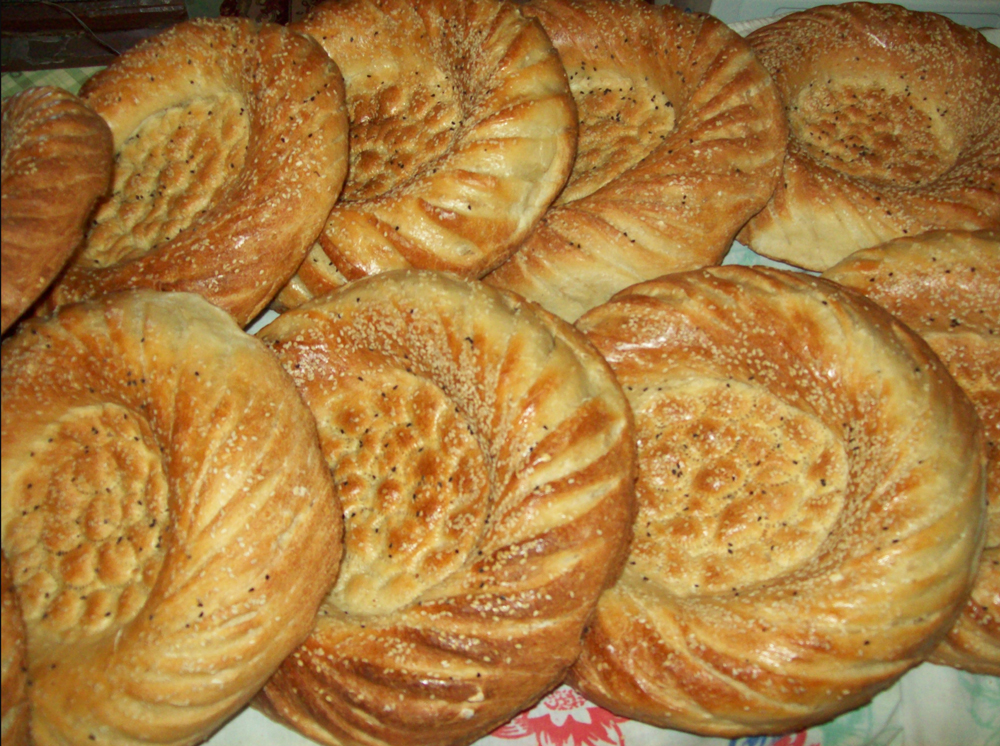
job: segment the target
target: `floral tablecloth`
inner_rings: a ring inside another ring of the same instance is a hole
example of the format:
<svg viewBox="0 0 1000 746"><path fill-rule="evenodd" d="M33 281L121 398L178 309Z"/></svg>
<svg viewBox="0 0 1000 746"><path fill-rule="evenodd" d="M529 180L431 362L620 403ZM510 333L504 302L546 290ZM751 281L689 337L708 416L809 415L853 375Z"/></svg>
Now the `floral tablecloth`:
<svg viewBox="0 0 1000 746"><path fill-rule="evenodd" d="M522 713L489 736L479 740L474 746L1000 746L1000 678L971 675L926 663L906 675L900 682L874 699L868 706L852 711L828 723L798 733L776 736L729 739L705 738L628 721L590 703L568 687L558 688L532 710ZM314 746L313 742L275 723L254 710L247 710L218 732L205 746Z"/></svg>
<svg viewBox="0 0 1000 746"><path fill-rule="evenodd" d="M826 724L786 736L753 737L730 740L706 738L632 722L593 705L566 686L555 690L532 710L524 712L493 733L477 742L474 746L1000 746L1000 678L970 674L925 663L906 674L898 683L875 698L869 705L846 714ZM307 746L314 743L251 709L242 712L208 741L208 746ZM33 85L57 85L73 92L98 68L34 71L2 75L2 94L5 98ZM734 264L785 266L760 257L740 244L734 244L724 262Z"/></svg>

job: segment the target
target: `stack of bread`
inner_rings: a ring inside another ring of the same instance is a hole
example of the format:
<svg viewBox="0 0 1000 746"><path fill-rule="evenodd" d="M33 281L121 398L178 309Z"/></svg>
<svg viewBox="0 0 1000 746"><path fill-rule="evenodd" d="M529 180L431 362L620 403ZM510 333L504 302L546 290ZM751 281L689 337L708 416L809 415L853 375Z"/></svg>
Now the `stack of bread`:
<svg viewBox="0 0 1000 746"><path fill-rule="evenodd" d="M249 704L314 741L335 746L453 746L475 742L565 682L610 711L654 726L727 737L794 732L862 705L924 660L1000 676L1000 108L1000 49L939 15L856 2L792 14L743 38L714 18L632 0L329 0L289 27L231 19L186 22L130 50L74 94L40 88L4 102L2 428L3 744L199 744ZM807 270L720 266L736 237L761 254Z"/></svg>

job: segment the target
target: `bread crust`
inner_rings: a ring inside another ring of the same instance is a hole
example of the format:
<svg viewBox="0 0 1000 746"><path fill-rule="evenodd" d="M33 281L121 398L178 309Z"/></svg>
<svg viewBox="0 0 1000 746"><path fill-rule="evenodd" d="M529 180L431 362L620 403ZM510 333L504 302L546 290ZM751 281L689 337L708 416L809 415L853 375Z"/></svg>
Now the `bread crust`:
<svg viewBox="0 0 1000 746"><path fill-rule="evenodd" d="M397 270L359 280L281 316L258 333L296 380L319 424L320 438L347 515L344 560L337 583L322 607L314 632L269 681L257 703L262 710L322 744L351 745L438 746L472 743L555 688L579 652L581 635L602 589L612 582L623 562L633 515L634 437L628 405L608 366L573 327L515 296L441 272Z"/></svg>
<svg viewBox="0 0 1000 746"><path fill-rule="evenodd" d="M1000 231L932 231L916 237L897 239L880 246L855 253L828 270L823 275L875 301L920 334L935 351L971 399L984 429L987 458L987 538L975 584L961 617L940 646L934 650L929 660L982 674L1000 676Z"/></svg>
<svg viewBox="0 0 1000 746"><path fill-rule="evenodd" d="M95 204L106 192L110 183L113 153L111 132L104 120L76 96L55 86L32 87L2 102L2 180L0 186L2 205L2 300L0 304L0 332L5 332L41 295L67 262L82 240Z"/></svg>
<svg viewBox="0 0 1000 746"><path fill-rule="evenodd" d="M985 463L982 438L971 403L924 341L876 305L825 280L780 270L731 266L673 275L632 287L581 318L578 325L609 360L633 407L639 446L638 517L629 562L618 584L604 594L570 680L585 696L621 715L665 727L724 737L794 732L861 705L917 663L940 641L967 599L983 542Z"/></svg>
<svg viewBox="0 0 1000 746"><path fill-rule="evenodd" d="M0 554L0 598L2 602L2 617L0 621L0 638L2 642L2 659L0 667L0 690L2 694L0 705L0 745L5 746L27 746L29 742L29 713L26 687L27 679L25 628L6 556Z"/></svg>
<svg viewBox="0 0 1000 746"><path fill-rule="evenodd" d="M291 307L351 280L382 271L409 267L450 271L473 279L491 271L513 253L567 181L575 153L577 130L576 112L559 56L539 24L521 15L520 4L506 0L353 0L322 3L293 27L314 36L344 71L351 122L351 166L343 196L332 213L318 244L279 299L282 306Z"/></svg>
<svg viewBox="0 0 1000 746"><path fill-rule="evenodd" d="M853 252L897 238L937 229L1000 229L1000 81L1000 50L977 32L936 14L911 11L894 4L847 3L814 8L787 16L748 35L750 45L774 79L789 118L790 132L782 180L769 203L742 231L739 239L758 253L809 269L823 271Z"/></svg>
<svg viewBox="0 0 1000 746"><path fill-rule="evenodd" d="M101 204L84 246L47 301L47 308L121 289L142 288L196 292L231 313L242 326L252 321L289 279L320 232L346 178L348 139L342 75L315 41L275 24L258 25L243 18L197 19L182 23L134 47L82 86L81 97L110 123L116 156L112 196Z"/></svg>
<svg viewBox="0 0 1000 746"><path fill-rule="evenodd" d="M318 446L315 424L288 376L258 341L241 331L227 314L194 294L133 291L62 307L51 319L24 321L2 347L2 537L27 627L32 737L38 746L95 742L118 745L198 743L247 703L288 653L304 639L337 571L342 523L331 481Z"/></svg>
<svg viewBox="0 0 1000 746"><path fill-rule="evenodd" d="M628 285L664 274L720 263L740 227L767 202L776 184L785 150L786 126L780 102L768 75L740 36L714 18L641 2L538 0L525 5L525 14L538 18L561 54L579 114L580 141L574 167L567 186L521 249L507 262L487 277L485 282L517 292L570 321Z"/></svg>

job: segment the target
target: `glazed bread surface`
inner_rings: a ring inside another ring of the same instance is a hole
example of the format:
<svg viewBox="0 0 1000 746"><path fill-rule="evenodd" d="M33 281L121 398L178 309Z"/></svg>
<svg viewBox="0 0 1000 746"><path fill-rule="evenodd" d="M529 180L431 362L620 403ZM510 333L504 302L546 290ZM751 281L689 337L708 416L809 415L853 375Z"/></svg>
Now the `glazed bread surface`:
<svg viewBox="0 0 1000 746"><path fill-rule="evenodd" d="M342 188L347 168L347 122L342 75L316 42L277 24L258 25L243 18L197 19L176 26L130 49L85 84L79 95L109 123L114 137L115 157L112 194L99 206L82 248L47 300L47 308L121 289L142 288L195 292L230 312L242 326L251 322L288 280L314 242Z"/></svg>
<svg viewBox="0 0 1000 746"><path fill-rule="evenodd" d="M878 306L825 280L782 270L730 266L672 275L634 286L583 316L577 324L608 360L626 392L635 415L639 457L638 514L629 560L619 582L603 595L570 680L591 700L626 717L669 728L729 738L800 730L864 704L927 655L948 631L969 596L984 538L985 448L972 405L924 341Z"/></svg>
<svg viewBox="0 0 1000 746"><path fill-rule="evenodd" d="M2 269L0 273L2 328L3 333L36 301L68 261L83 239L94 207L107 191L110 183L113 153L111 132L105 121L77 96L56 87L42 86L31 88L4 100L2 104L2 150L0 156L0 202L2 206Z"/></svg>
<svg viewBox="0 0 1000 746"><path fill-rule="evenodd" d="M720 263L740 227L767 202L776 184L785 150L786 123L774 85L743 39L715 18L642 2L536 0L525 5L525 14L538 18L559 51L579 113L579 149L568 184L521 249L485 279L490 284L517 292L570 321L628 285L664 274Z"/></svg>
<svg viewBox="0 0 1000 746"><path fill-rule="evenodd" d="M315 37L344 72L351 125L350 170L342 198L330 216L319 242L280 297L280 304L289 308L353 279L386 270L410 267L446 271L477 278L503 262L520 244L566 182L573 161L577 134L576 112L559 56L539 24L521 15L520 4L506 0L351 0L319 4L293 27Z"/></svg>
<svg viewBox="0 0 1000 746"><path fill-rule="evenodd" d="M964 27L940 15L908 10L896 4L845 3L818 7L789 15L748 35L751 47L774 79L789 121L788 151L780 183L768 205L749 222L739 239L759 254L821 272L853 252L897 238L937 229L1000 229L1000 89L1000 50L975 29Z"/></svg>
<svg viewBox="0 0 1000 746"><path fill-rule="evenodd" d="M26 320L2 346L2 546L10 564L26 625L32 739L37 746L96 743L186 745L201 742L246 703L311 629L319 603L334 581L339 559L342 519L318 443L315 424L291 380L260 342L238 328L229 315L194 294L133 290L63 307L52 318Z"/></svg>
<svg viewBox="0 0 1000 746"><path fill-rule="evenodd" d="M987 453L987 539L973 591L960 619L930 660L979 673L1000 676L1000 233L993 231L932 231L913 238L896 239L878 247L856 252L825 272L824 276L876 301L921 335L935 351L974 404L984 430Z"/></svg>
<svg viewBox="0 0 1000 746"><path fill-rule="evenodd" d="M323 604L313 633L268 683L257 703L264 711L316 741L339 746L452 746L471 743L528 707L559 684L580 650L582 633L602 589L613 581L623 561L633 516L634 436L628 405L607 364L573 327L515 296L445 273L400 269L359 280L283 315L259 332L297 382L319 425L320 439L343 505L346 520L344 561L336 585Z"/></svg>

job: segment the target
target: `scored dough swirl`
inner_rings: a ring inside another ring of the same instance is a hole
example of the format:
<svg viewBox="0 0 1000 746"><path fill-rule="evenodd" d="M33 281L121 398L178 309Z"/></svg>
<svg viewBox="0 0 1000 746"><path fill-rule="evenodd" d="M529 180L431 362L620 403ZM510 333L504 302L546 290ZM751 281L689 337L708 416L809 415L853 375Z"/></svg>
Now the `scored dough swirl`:
<svg viewBox="0 0 1000 746"><path fill-rule="evenodd" d="M517 292L570 321L628 285L667 273L718 264L744 222L764 205L774 189L785 150L786 128L778 96L767 74L743 39L715 18L642 2L535 0L525 6L525 14L538 18L560 52L579 114L579 149L567 186L515 256L485 278L488 283Z"/></svg>
<svg viewBox="0 0 1000 746"><path fill-rule="evenodd" d="M765 208L753 217L740 235L740 240L759 254L821 272L854 251L932 229L1000 229L1000 50L977 31L936 14L912 11L895 4L848 3L818 7L786 16L747 35L751 47L773 77L789 119L788 151L780 184Z"/></svg>
<svg viewBox="0 0 1000 746"><path fill-rule="evenodd" d="M350 168L344 192L314 249L278 300L289 308L353 279L386 270L410 267L448 271L477 278L503 262L518 246L567 181L576 147L577 119L559 55L538 23L522 16L518 4L504 0L353 0L320 4L293 27L316 38L344 73L351 127Z"/></svg>
<svg viewBox="0 0 1000 746"><path fill-rule="evenodd" d="M81 99L59 88L43 86L29 89L2 102L2 277L2 331L6 332L13 322L38 299L68 261L83 239L95 204L107 191L111 177L113 152L112 135L106 122Z"/></svg>
<svg viewBox="0 0 1000 746"><path fill-rule="evenodd" d="M931 657L932 661L995 676L1000 675L1000 231L931 231L915 237L905 237L853 254L829 269L822 275L874 300L922 336L935 351L972 401L983 425L987 448L987 539L973 591L960 619Z"/></svg>
<svg viewBox="0 0 1000 746"><path fill-rule="evenodd" d="M264 711L323 744L468 744L528 706L558 684L579 651L581 633L600 592L620 569L632 516L634 440L628 405L606 364L571 326L512 295L443 273L402 269L356 281L281 316L259 333L296 380L319 424L321 443L343 503L346 524L344 563L336 585L323 605L313 634L282 666L257 702Z"/></svg>
<svg viewBox="0 0 1000 746"><path fill-rule="evenodd" d="M343 81L339 70L314 40L274 24L258 25L244 19L198 19L177 25L131 49L85 84L80 96L108 122L114 135L115 159L112 193L98 208L83 247L47 302L49 307L117 290L140 287L195 292L230 312L242 326L250 322L289 279L320 232L346 178L348 137Z"/></svg>
<svg viewBox="0 0 1000 746"><path fill-rule="evenodd" d="M340 549L341 518L317 442L314 422L288 376L257 340L241 331L226 313L193 294L132 291L63 307L51 319L26 321L2 347L2 537L27 627L32 736L36 744L193 744L201 741L246 703L310 629L319 603L335 578Z"/></svg>
<svg viewBox="0 0 1000 746"><path fill-rule="evenodd" d="M983 540L984 449L973 406L925 343L877 306L826 281L793 272L733 266L673 275L632 287L582 317L578 324L614 368L635 412L639 459L635 540L623 576L603 597L570 680L590 699L622 715L666 727L725 737L793 732L863 704L922 659L946 633L968 596Z"/></svg>
<svg viewBox="0 0 1000 746"><path fill-rule="evenodd" d="M2 603L2 617L0 621L0 638L2 642L2 665L0 669L0 681L2 685L2 704L0 711L0 741L4 746L24 746L28 745L29 711L27 697L26 635L22 616L6 556L0 554L0 599Z"/></svg>

